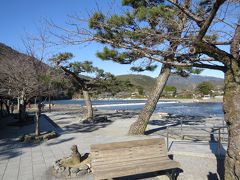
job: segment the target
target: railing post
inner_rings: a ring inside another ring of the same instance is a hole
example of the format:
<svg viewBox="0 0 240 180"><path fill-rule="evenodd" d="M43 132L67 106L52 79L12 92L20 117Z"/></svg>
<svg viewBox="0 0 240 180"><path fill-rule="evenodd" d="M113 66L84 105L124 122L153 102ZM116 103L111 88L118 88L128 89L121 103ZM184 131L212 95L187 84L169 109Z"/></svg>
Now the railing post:
<svg viewBox="0 0 240 180"><path fill-rule="evenodd" d="M221 148L220 150L221 147L221 128L219 128L218 131L218 153L219 157L220 155L221 150L220 152Z"/></svg>
<svg viewBox="0 0 240 180"><path fill-rule="evenodd" d="M182 136L182 119L180 120L181 122L181 138Z"/></svg>
<svg viewBox="0 0 240 180"><path fill-rule="evenodd" d="M169 151L169 136L168 127L166 128L167 132L167 151Z"/></svg>

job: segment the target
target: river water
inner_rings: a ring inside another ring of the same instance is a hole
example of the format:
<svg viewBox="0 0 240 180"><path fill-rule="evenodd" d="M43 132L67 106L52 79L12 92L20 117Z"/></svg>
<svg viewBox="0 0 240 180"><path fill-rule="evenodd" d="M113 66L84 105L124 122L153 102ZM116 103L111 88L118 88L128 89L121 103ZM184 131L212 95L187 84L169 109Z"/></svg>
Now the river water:
<svg viewBox="0 0 240 180"><path fill-rule="evenodd" d="M159 101L155 110L155 112L166 112L171 114L182 115L198 116L213 117L223 117L222 103L180 103L177 101L168 100L170 101ZM143 107L146 101L147 100L94 100L92 101L93 107L94 107L101 110L133 110L140 111ZM84 105L84 100L56 100L58 101L53 101L54 104L75 104Z"/></svg>

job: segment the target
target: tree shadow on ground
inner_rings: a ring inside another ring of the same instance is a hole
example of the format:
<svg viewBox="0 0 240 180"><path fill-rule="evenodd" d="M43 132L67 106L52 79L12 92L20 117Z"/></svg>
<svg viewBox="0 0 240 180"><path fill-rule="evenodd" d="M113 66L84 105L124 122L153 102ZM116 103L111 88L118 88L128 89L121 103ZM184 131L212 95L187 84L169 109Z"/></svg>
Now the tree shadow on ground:
<svg viewBox="0 0 240 180"><path fill-rule="evenodd" d="M24 148L32 148L40 145L42 143L38 142L20 142L18 139L14 138L8 138L4 139L0 139L0 148L1 146L0 153L0 161L10 159L19 156L23 153L22 150Z"/></svg>
<svg viewBox="0 0 240 180"><path fill-rule="evenodd" d="M97 114L96 117L103 116L109 117L107 118L113 120L125 119L132 118L139 114L139 112L129 111L124 111L126 112L121 112L105 113Z"/></svg>
<svg viewBox="0 0 240 180"><path fill-rule="evenodd" d="M5 160L19 156L23 153L22 150L24 148L32 148L36 146L39 146L42 142L37 141L35 142L20 142L20 136L24 135L25 134L33 134L35 129L35 124L29 124L22 126L11 126L18 120L13 117L9 117L2 119L0 122L0 161ZM45 125L41 127L41 132L46 132L50 130L54 130L54 126L53 128L47 121L44 121L41 117L41 122L39 122Z"/></svg>
<svg viewBox="0 0 240 180"><path fill-rule="evenodd" d="M72 137L70 138L60 139L60 138L52 140L52 141L47 142L47 144L48 146L60 144L65 142L70 141L76 138Z"/></svg>
<svg viewBox="0 0 240 180"><path fill-rule="evenodd" d="M102 128L105 128L111 124L116 120L122 119L122 120L126 119L131 118L138 114L137 112L116 112L112 113L100 113L96 114L93 121L92 122L80 121L79 123L75 123L67 125L61 128L59 125L62 123L63 124L65 123L63 122L58 122L59 118L57 121L53 120L51 120L48 116L44 115L45 118L53 125L60 130L62 131L60 132L65 134L72 133L87 133L92 132L98 130ZM65 121L66 123L67 121L67 116ZM60 119L63 120L64 118Z"/></svg>
<svg viewBox="0 0 240 180"><path fill-rule="evenodd" d="M106 123L96 123L80 124L74 124L68 125L64 127L63 132L64 134L71 133L80 133L78 132L85 133L92 132L102 128L104 128L111 124L112 122L110 121Z"/></svg>
<svg viewBox="0 0 240 180"><path fill-rule="evenodd" d="M173 115L168 115L170 116L163 118L165 119L159 120L152 120L148 123L151 125L162 126L152 129L146 131L145 134L148 135L152 134L159 131L164 130L168 127L174 127L182 125L192 125L192 126L196 125L200 125L204 123L205 123L204 116L191 116L177 115L171 116Z"/></svg>
<svg viewBox="0 0 240 180"><path fill-rule="evenodd" d="M16 157L20 155L21 155L21 151L16 145L16 141L11 139L0 139L0 148L1 146L0 155L0 161L3 160L7 160L7 159Z"/></svg>
<svg viewBox="0 0 240 180"><path fill-rule="evenodd" d="M213 131L214 133L214 129L212 129L210 136L210 140L209 142L210 148L212 152L215 156L217 161L217 173L208 172L210 173L207 176L208 179L211 180L219 179L222 180L224 179L224 164L226 151L221 143L218 143L218 142L214 136Z"/></svg>

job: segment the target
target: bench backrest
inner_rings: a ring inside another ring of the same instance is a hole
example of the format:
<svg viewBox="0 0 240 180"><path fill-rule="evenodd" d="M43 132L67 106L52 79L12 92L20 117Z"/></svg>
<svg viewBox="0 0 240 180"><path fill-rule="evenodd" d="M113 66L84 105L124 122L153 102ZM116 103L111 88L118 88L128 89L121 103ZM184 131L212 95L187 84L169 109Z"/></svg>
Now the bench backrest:
<svg viewBox="0 0 240 180"><path fill-rule="evenodd" d="M120 142L116 142L105 144L96 144L91 146L91 150L92 164L93 169L97 166L105 165L109 164L110 165L114 163L115 164L123 164L134 162L139 162L143 163L148 161L149 160L156 159L159 161L168 159L165 142L166 141L162 138L154 138L150 139L139 140Z"/></svg>

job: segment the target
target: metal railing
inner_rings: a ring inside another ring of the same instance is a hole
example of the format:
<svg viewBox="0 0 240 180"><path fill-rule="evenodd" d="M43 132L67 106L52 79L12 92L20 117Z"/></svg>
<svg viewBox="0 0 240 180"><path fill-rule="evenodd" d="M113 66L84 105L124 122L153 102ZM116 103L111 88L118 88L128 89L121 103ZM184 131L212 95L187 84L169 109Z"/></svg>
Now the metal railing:
<svg viewBox="0 0 240 180"><path fill-rule="evenodd" d="M225 137L227 139L224 135L228 135L227 129L227 126L182 126L182 124L181 122L181 126L171 127L173 126L167 126L166 129L167 146L168 152L169 150L169 134L172 134L180 136L183 141L184 137L185 136L189 135L185 130L183 135L183 129L190 129L191 127L191 130L196 129L194 130L198 129L201 130L205 132L205 136L206 134L207 133L210 138L212 136L214 138L215 138L214 135L217 135L217 139L218 147L217 151L220 156L221 148L221 144ZM180 129L180 134L176 133L176 131L169 131L172 129ZM191 133L191 136L197 135L192 133ZM211 129L211 131L206 130L208 129ZM201 135L201 133L196 134L199 135ZM204 134L203 132L202 135Z"/></svg>

